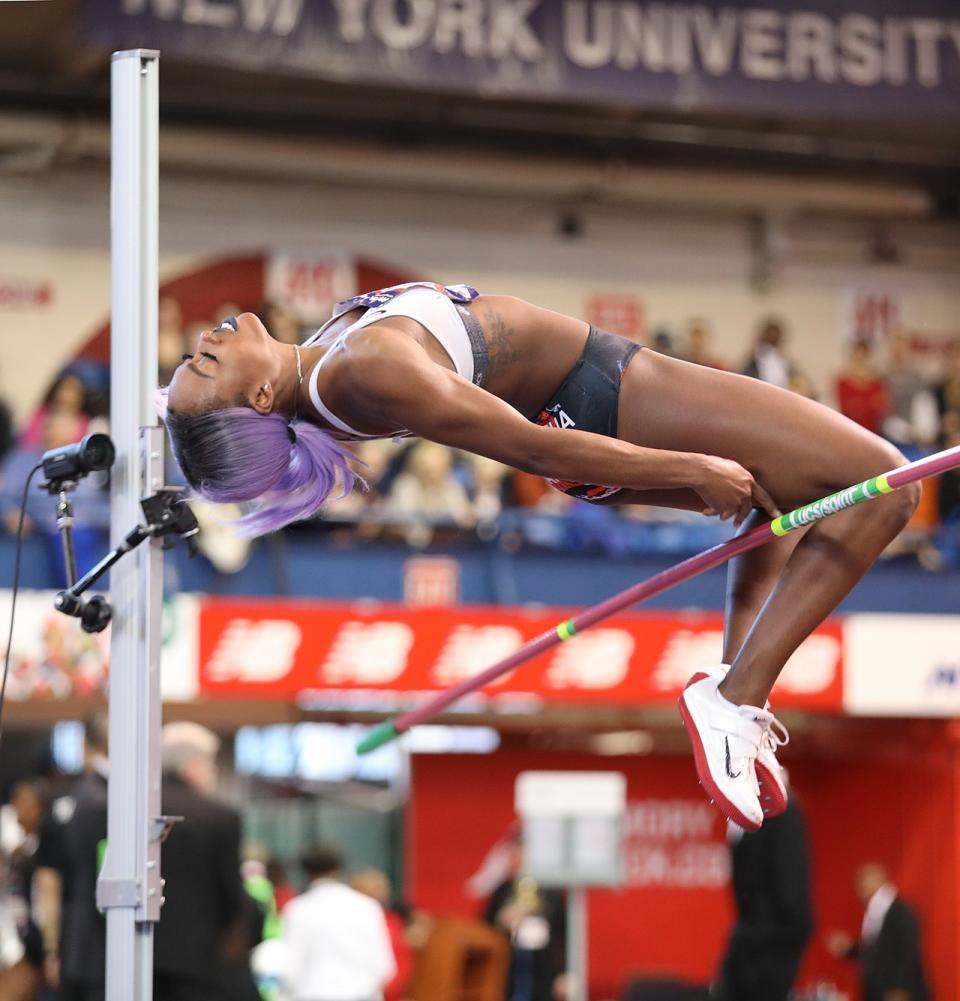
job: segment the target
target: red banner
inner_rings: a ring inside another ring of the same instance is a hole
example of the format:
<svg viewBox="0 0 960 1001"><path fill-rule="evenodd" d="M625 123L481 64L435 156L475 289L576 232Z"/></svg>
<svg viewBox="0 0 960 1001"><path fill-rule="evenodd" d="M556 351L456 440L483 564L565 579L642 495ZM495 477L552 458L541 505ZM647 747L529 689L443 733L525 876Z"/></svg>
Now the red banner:
<svg viewBox="0 0 960 1001"><path fill-rule="evenodd" d="M525 611L478 607L422 608L259 601L215 600L203 603L200 620L200 692L210 696L287 698L307 692L408 693L440 690L479 673L564 618L563 610ZM517 708L517 701L529 696L548 703L600 703L641 705L672 702L694 670L721 662L722 622L720 615L672 613L625 614L584 632L482 689L490 708ZM804 643L788 664L775 691L777 706L839 711L842 705L842 623L828 623Z"/></svg>

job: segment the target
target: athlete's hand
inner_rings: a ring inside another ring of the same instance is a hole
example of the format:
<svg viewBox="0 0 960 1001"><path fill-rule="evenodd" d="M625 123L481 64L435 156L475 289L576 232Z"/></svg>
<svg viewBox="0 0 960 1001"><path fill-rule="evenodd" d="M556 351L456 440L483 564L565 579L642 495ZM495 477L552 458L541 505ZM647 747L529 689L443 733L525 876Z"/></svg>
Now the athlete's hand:
<svg viewBox="0 0 960 1001"><path fill-rule="evenodd" d="M736 462L715 456L703 456L704 461L699 479L693 486L704 502L703 515L718 516L722 520L733 518L735 525L739 526L755 507L763 508L771 517L777 517L781 513L768 493L754 478L750 472Z"/></svg>

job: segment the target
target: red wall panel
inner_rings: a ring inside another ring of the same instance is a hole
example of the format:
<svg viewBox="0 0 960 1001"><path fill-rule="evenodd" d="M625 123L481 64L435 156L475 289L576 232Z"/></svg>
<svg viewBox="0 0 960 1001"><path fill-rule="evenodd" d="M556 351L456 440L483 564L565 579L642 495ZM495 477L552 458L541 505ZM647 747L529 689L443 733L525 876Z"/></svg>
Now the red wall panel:
<svg viewBox="0 0 960 1001"><path fill-rule="evenodd" d="M439 913L479 914L483 902L468 898L464 884L512 822L515 775L526 769L620 770L626 774L634 821L627 843L628 865L636 884L619 891L590 891L590 964L594 998L616 997L623 982L631 973L676 973L690 982L707 982L715 970L733 916L729 892L721 870L726 857L725 824L711 807L705 827L700 807L706 805L687 757L606 758L574 753L553 754L506 748L490 756L418 756L414 762L408 833L408 884L412 901ZM856 935L863 911L852 890L852 874L861 861L877 859L889 865L904 895L915 903L924 922L927 969L938 998L960 997L957 939L958 838L956 808L960 782L960 766L937 730L940 749L898 741L896 726L890 725L892 749L886 754L884 742L861 749L883 757L843 759L796 755L787 759L810 825L817 927L798 982L833 981L856 997L856 970L829 957L822 944L825 932L839 926ZM693 821L674 830L651 830L651 818L669 809Z"/></svg>

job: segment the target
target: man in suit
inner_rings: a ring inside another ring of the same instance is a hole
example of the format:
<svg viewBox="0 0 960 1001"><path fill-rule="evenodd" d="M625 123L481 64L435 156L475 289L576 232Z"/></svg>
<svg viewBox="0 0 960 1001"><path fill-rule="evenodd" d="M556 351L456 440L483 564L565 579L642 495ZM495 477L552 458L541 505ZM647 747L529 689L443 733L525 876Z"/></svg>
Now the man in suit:
<svg viewBox="0 0 960 1001"><path fill-rule="evenodd" d="M185 818L174 826L161 850L161 872L164 879L164 902L155 934L154 969L154 1001L236 1001L224 993L223 947L226 934L234 923L243 919L247 903L240 875L240 817L235 811L212 798L218 775L216 759L220 741L212 732L192 722L175 722L164 726L162 745L163 782L162 805L164 814Z"/></svg>
<svg viewBox="0 0 960 1001"><path fill-rule="evenodd" d="M745 832L731 823L733 891L737 909L737 920L730 937L719 980L712 995L722 1001L784 1001L789 995L812 930L813 921L810 888L810 868L806 821L793 791L784 814L766 819L757 832Z"/></svg>
<svg viewBox="0 0 960 1001"><path fill-rule="evenodd" d="M855 874L855 886L858 895L865 905L860 941L856 942L843 931L834 931L827 939L828 949L835 957L857 959L860 965L864 1001L929 1001L930 997L922 964L919 921L913 908L900 897L884 866L875 862L863 864Z"/></svg>

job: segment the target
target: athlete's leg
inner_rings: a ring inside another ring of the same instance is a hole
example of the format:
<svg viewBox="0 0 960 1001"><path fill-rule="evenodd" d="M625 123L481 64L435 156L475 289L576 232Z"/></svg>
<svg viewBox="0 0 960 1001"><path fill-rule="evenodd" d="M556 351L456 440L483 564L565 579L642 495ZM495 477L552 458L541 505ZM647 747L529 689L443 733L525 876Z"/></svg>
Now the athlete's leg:
<svg viewBox="0 0 960 1001"><path fill-rule="evenodd" d="M801 530L782 538L776 539L728 562L724 631L723 664L732 664L739 653L753 624L783 571L790 557L806 530ZM738 530L739 535L769 521L769 517L762 510L754 510Z"/></svg>
<svg viewBox="0 0 960 1001"><path fill-rule="evenodd" d="M647 446L720 455L735 460L750 470L784 511L903 463L904 459L892 446L827 408L813 402L753 380L689 364L645 351L638 353L624 374L620 400L619 434L623 439ZM735 567L731 585L727 649L734 664L722 690L729 701L762 706L784 664L796 648L850 590L909 519L920 491L907 488L834 516L810 528L793 547L770 542L764 555Z"/></svg>
<svg viewBox="0 0 960 1001"><path fill-rule="evenodd" d="M723 664L731 664L739 652L762 607L780 576L787 561L807 529L803 529L728 561L724 627ZM702 511L703 500L692 490L670 490L648 491L622 490L613 496L593 503L612 506L641 505L693 511ZM747 518L736 534L743 534L768 521L766 513L758 509Z"/></svg>
<svg viewBox="0 0 960 1001"><path fill-rule="evenodd" d="M773 589L794 549L807 530L803 529L728 561L722 662L728 665L733 663L763 605ZM701 498L692 490L632 491L623 490L609 498L595 503L619 506L635 504L701 512L703 505ZM765 512L756 509L744 522L737 534L745 533L769 520Z"/></svg>

